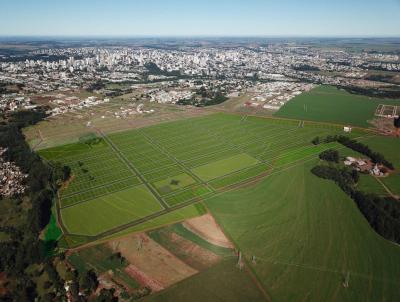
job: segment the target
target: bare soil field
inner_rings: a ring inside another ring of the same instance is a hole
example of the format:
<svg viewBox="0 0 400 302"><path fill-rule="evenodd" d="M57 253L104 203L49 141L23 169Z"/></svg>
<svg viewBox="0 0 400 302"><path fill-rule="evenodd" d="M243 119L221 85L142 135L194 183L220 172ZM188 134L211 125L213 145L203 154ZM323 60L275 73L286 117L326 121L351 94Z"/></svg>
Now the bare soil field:
<svg viewBox="0 0 400 302"><path fill-rule="evenodd" d="M125 272L127 273L138 282L143 286L148 286L154 292L164 289L164 286L158 281L153 278L150 277L139 269L135 266L135 265L131 264L125 268Z"/></svg>
<svg viewBox="0 0 400 302"><path fill-rule="evenodd" d="M228 248L233 248L232 244L224 234L214 219L210 214L207 214L202 216L193 218L188 220L183 223L183 226L200 237L212 244Z"/></svg>
<svg viewBox="0 0 400 302"><path fill-rule="evenodd" d="M124 118L115 118L111 111L119 110L120 107L114 109L115 105L110 104L111 108L104 106L100 109L101 105L82 110L81 114L75 113L68 113L50 118L34 126L24 129L24 133L29 143L37 149L41 149L77 142L81 136L95 131L99 129L108 134L121 131L148 126L159 123L194 117L212 113L212 111L208 111L201 108L186 108L186 110L170 106L152 105L155 109L155 113L141 114L137 114Z"/></svg>
<svg viewBox="0 0 400 302"><path fill-rule="evenodd" d="M163 237L161 244L172 253L187 264L197 270L203 270L208 268L214 265L220 261L221 257L208 250L181 236L164 228L163 230L159 231L159 235Z"/></svg>
<svg viewBox="0 0 400 302"><path fill-rule="evenodd" d="M152 285L158 284L163 287L167 287L188 277L197 273L197 271L186 264L160 245L154 241L145 234L136 234L129 237L109 242L108 244L114 252L120 252L128 261L131 265L129 271L133 274L139 274L143 273L142 276L148 276L149 280L157 281ZM150 286L152 283L146 285Z"/></svg>

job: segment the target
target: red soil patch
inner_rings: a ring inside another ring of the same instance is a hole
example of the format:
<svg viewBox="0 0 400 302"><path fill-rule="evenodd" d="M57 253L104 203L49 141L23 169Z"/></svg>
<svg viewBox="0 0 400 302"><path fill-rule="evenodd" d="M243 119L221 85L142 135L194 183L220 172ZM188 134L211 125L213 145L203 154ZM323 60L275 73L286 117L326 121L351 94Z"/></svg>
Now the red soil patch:
<svg viewBox="0 0 400 302"><path fill-rule="evenodd" d="M145 286L149 287L153 291L159 291L163 289L164 289L163 285L158 281L150 277L143 272L138 269L135 265L131 264L125 268L125 272L130 276L139 282L140 285L144 287Z"/></svg>
<svg viewBox="0 0 400 302"><path fill-rule="evenodd" d="M222 231L219 226L214 219L210 214L207 214L202 216L193 218L188 220L183 223L183 226L200 237L212 244L228 248L233 248L233 245L228 239Z"/></svg>

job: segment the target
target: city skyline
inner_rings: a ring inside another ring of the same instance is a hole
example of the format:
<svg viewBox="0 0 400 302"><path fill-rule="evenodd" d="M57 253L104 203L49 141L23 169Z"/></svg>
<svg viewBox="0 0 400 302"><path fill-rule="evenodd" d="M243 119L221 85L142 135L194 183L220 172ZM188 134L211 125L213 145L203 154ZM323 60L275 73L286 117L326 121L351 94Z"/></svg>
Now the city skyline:
<svg viewBox="0 0 400 302"><path fill-rule="evenodd" d="M94 36L107 37L217 37L225 36L253 37L400 37L400 0L372 1L353 1L349 3L341 0L335 2L310 0L305 3L291 0L279 1L263 1L253 0L245 2L220 0L216 3L208 0L199 2L178 0L168 1L153 0L144 2L120 0L111 2L90 0L83 3L74 0L67 3L63 2L43 0L28 3L19 0L15 1L4 1L0 15L0 36L71 36L90 37Z"/></svg>

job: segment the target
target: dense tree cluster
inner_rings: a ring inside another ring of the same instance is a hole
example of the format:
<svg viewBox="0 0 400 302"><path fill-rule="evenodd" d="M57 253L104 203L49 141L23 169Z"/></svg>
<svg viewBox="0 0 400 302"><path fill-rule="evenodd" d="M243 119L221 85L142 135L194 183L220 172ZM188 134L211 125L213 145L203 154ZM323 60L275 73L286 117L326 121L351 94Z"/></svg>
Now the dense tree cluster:
<svg viewBox="0 0 400 302"><path fill-rule="evenodd" d="M400 203L396 200L390 197L380 197L375 194L369 194L359 191L355 191L352 195L353 199L362 213L369 223L375 230L379 234L385 238L394 242L400 243Z"/></svg>
<svg viewBox="0 0 400 302"><path fill-rule="evenodd" d="M219 93L218 93L210 99L206 98L200 99L201 100L193 99L189 99L179 100L177 103L177 104L182 105L190 105L198 107L204 107L208 106L215 105L225 102L228 98L225 96Z"/></svg>
<svg viewBox="0 0 400 302"><path fill-rule="evenodd" d="M91 84L90 85L87 89L87 91L92 92L96 90L104 89L106 85L105 84L103 81L99 80Z"/></svg>
<svg viewBox="0 0 400 302"><path fill-rule="evenodd" d="M155 75L172 76L180 78L186 78L189 76L183 75L179 72L181 71L168 71L160 69L157 64L153 63L154 62L149 62L144 65L148 71L148 75Z"/></svg>
<svg viewBox="0 0 400 302"><path fill-rule="evenodd" d="M346 168L339 168L337 165L333 166L319 165L310 170L313 174L321 178L333 180L340 188L354 200L363 215L378 234L389 240L400 243L400 203L396 200L390 197L381 197L374 194L368 194L358 190L356 186L359 176L358 172L354 170L350 171Z"/></svg>
<svg viewBox="0 0 400 302"><path fill-rule="evenodd" d="M365 155L371 159L375 163L384 165L390 169L395 169L392 163L385 159L385 157L380 153L372 151L368 146L346 136L340 135L336 135L334 136L328 136L322 139L318 137L314 138L312 141L313 144L317 145L321 143L327 143L336 141L346 147Z"/></svg>
<svg viewBox="0 0 400 302"><path fill-rule="evenodd" d="M39 239L39 234L48 223L50 219L52 202L56 191L61 182L69 177L70 169L59 164L52 167L46 163L35 153L31 150L22 133L22 128L37 123L45 117L45 108L34 111L20 111L1 117L3 121L0 125L0 146L8 149L4 155L6 159L15 163L24 173L28 174L26 182L27 188L26 195L15 199L15 211L21 211L13 214L19 218L20 222L17 227L2 229L11 239L0 243L0 271L5 272L8 277L16 280L12 297L4 298L13 301L33 301L36 294L35 285L24 271L30 264L46 262L46 244ZM30 206L25 212L17 205L23 198L29 201ZM46 270L50 277L57 274L50 264L46 264ZM60 288L61 282L57 282Z"/></svg>
<svg viewBox="0 0 400 302"><path fill-rule="evenodd" d="M339 168L331 166L318 165L311 170L313 174L321 178L328 179L335 181L346 193L350 193L355 184L358 182L359 176L357 171L345 168Z"/></svg>
<svg viewBox="0 0 400 302"><path fill-rule="evenodd" d="M394 76L393 75L385 74L372 74L374 75L370 75L365 78L367 80L373 81L384 82L390 83L393 82L394 78L393 80Z"/></svg>
<svg viewBox="0 0 400 302"><path fill-rule="evenodd" d="M117 302L118 300L118 298L114 296L115 292L115 289L111 288L111 289L102 288L104 289L101 289L98 297L96 297L95 302Z"/></svg>
<svg viewBox="0 0 400 302"><path fill-rule="evenodd" d="M297 71L321 71L319 70L321 69L316 66L314 66L306 64L300 64L296 65L293 65L292 68Z"/></svg>
<svg viewBox="0 0 400 302"><path fill-rule="evenodd" d="M394 119L394 127L396 128L400 128L400 116Z"/></svg>
<svg viewBox="0 0 400 302"><path fill-rule="evenodd" d="M374 88L354 86L337 86L338 89L343 89L352 94L365 95L365 96L383 98L400 98L400 89L390 89Z"/></svg>
<svg viewBox="0 0 400 302"><path fill-rule="evenodd" d="M90 147L94 145L99 144L101 142L101 138L100 138L93 133L89 133L89 134L84 135L78 138L80 143L88 145Z"/></svg>
<svg viewBox="0 0 400 302"><path fill-rule="evenodd" d="M320 159L332 162L339 163L339 159L340 159L338 151L333 149L328 149L319 154L319 157Z"/></svg>
<svg viewBox="0 0 400 302"><path fill-rule="evenodd" d="M13 84L5 82L1 82L0 85L0 95L3 94L18 93L20 89L21 89L25 86L24 85L23 83ZM0 69L1 71L1 67Z"/></svg>

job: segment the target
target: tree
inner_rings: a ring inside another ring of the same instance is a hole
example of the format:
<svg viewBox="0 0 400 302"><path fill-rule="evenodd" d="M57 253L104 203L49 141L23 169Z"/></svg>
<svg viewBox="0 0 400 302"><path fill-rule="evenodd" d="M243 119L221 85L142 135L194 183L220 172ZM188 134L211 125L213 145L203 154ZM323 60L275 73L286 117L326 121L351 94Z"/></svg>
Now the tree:
<svg viewBox="0 0 400 302"><path fill-rule="evenodd" d="M315 137L312 141L313 144L315 145L319 145L321 142L319 136Z"/></svg>
<svg viewBox="0 0 400 302"><path fill-rule="evenodd" d="M55 162L53 163L52 164L53 169L52 176L52 181L59 187L61 186L63 182L67 181L70 177L71 173L71 168L68 166L63 165L59 162Z"/></svg>
<svg viewBox="0 0 400 302"><path fill-rule="evenodd" d="M400 116L394 119L394 127L396 128L400 128Z"/></svg>
<svg viewBox="0 0 400 302"><path fill-rule="evenodd" d="M43 285L44 290L45 289L48 289L54 284L50 281L45 281Z"/></svg>
<svg viewBox="0 0 400 302"><path fill-rule="evenodd" d="M118 301L118 298L116 297L114 297L115 289L111 288L112 289L108 289L102 288L100 292L98 297L94 300L97 302L114 302Z"/></svg>
<svg viewBox="0 0 400 302"><path fill-rule="evenodd" d="M319 156L320 159L332 162L339 163L339 152L336 150L332 149L328 149L320 153Z"/></svg>
<svg viewBox="0 0 400 302"><path fill-rule="evenodd" d="M82 274L79 281L79 287L85 291L88 295L92 293L97 288L98 284L97 276L95 272L93 270L89 270Z"/></svg>

